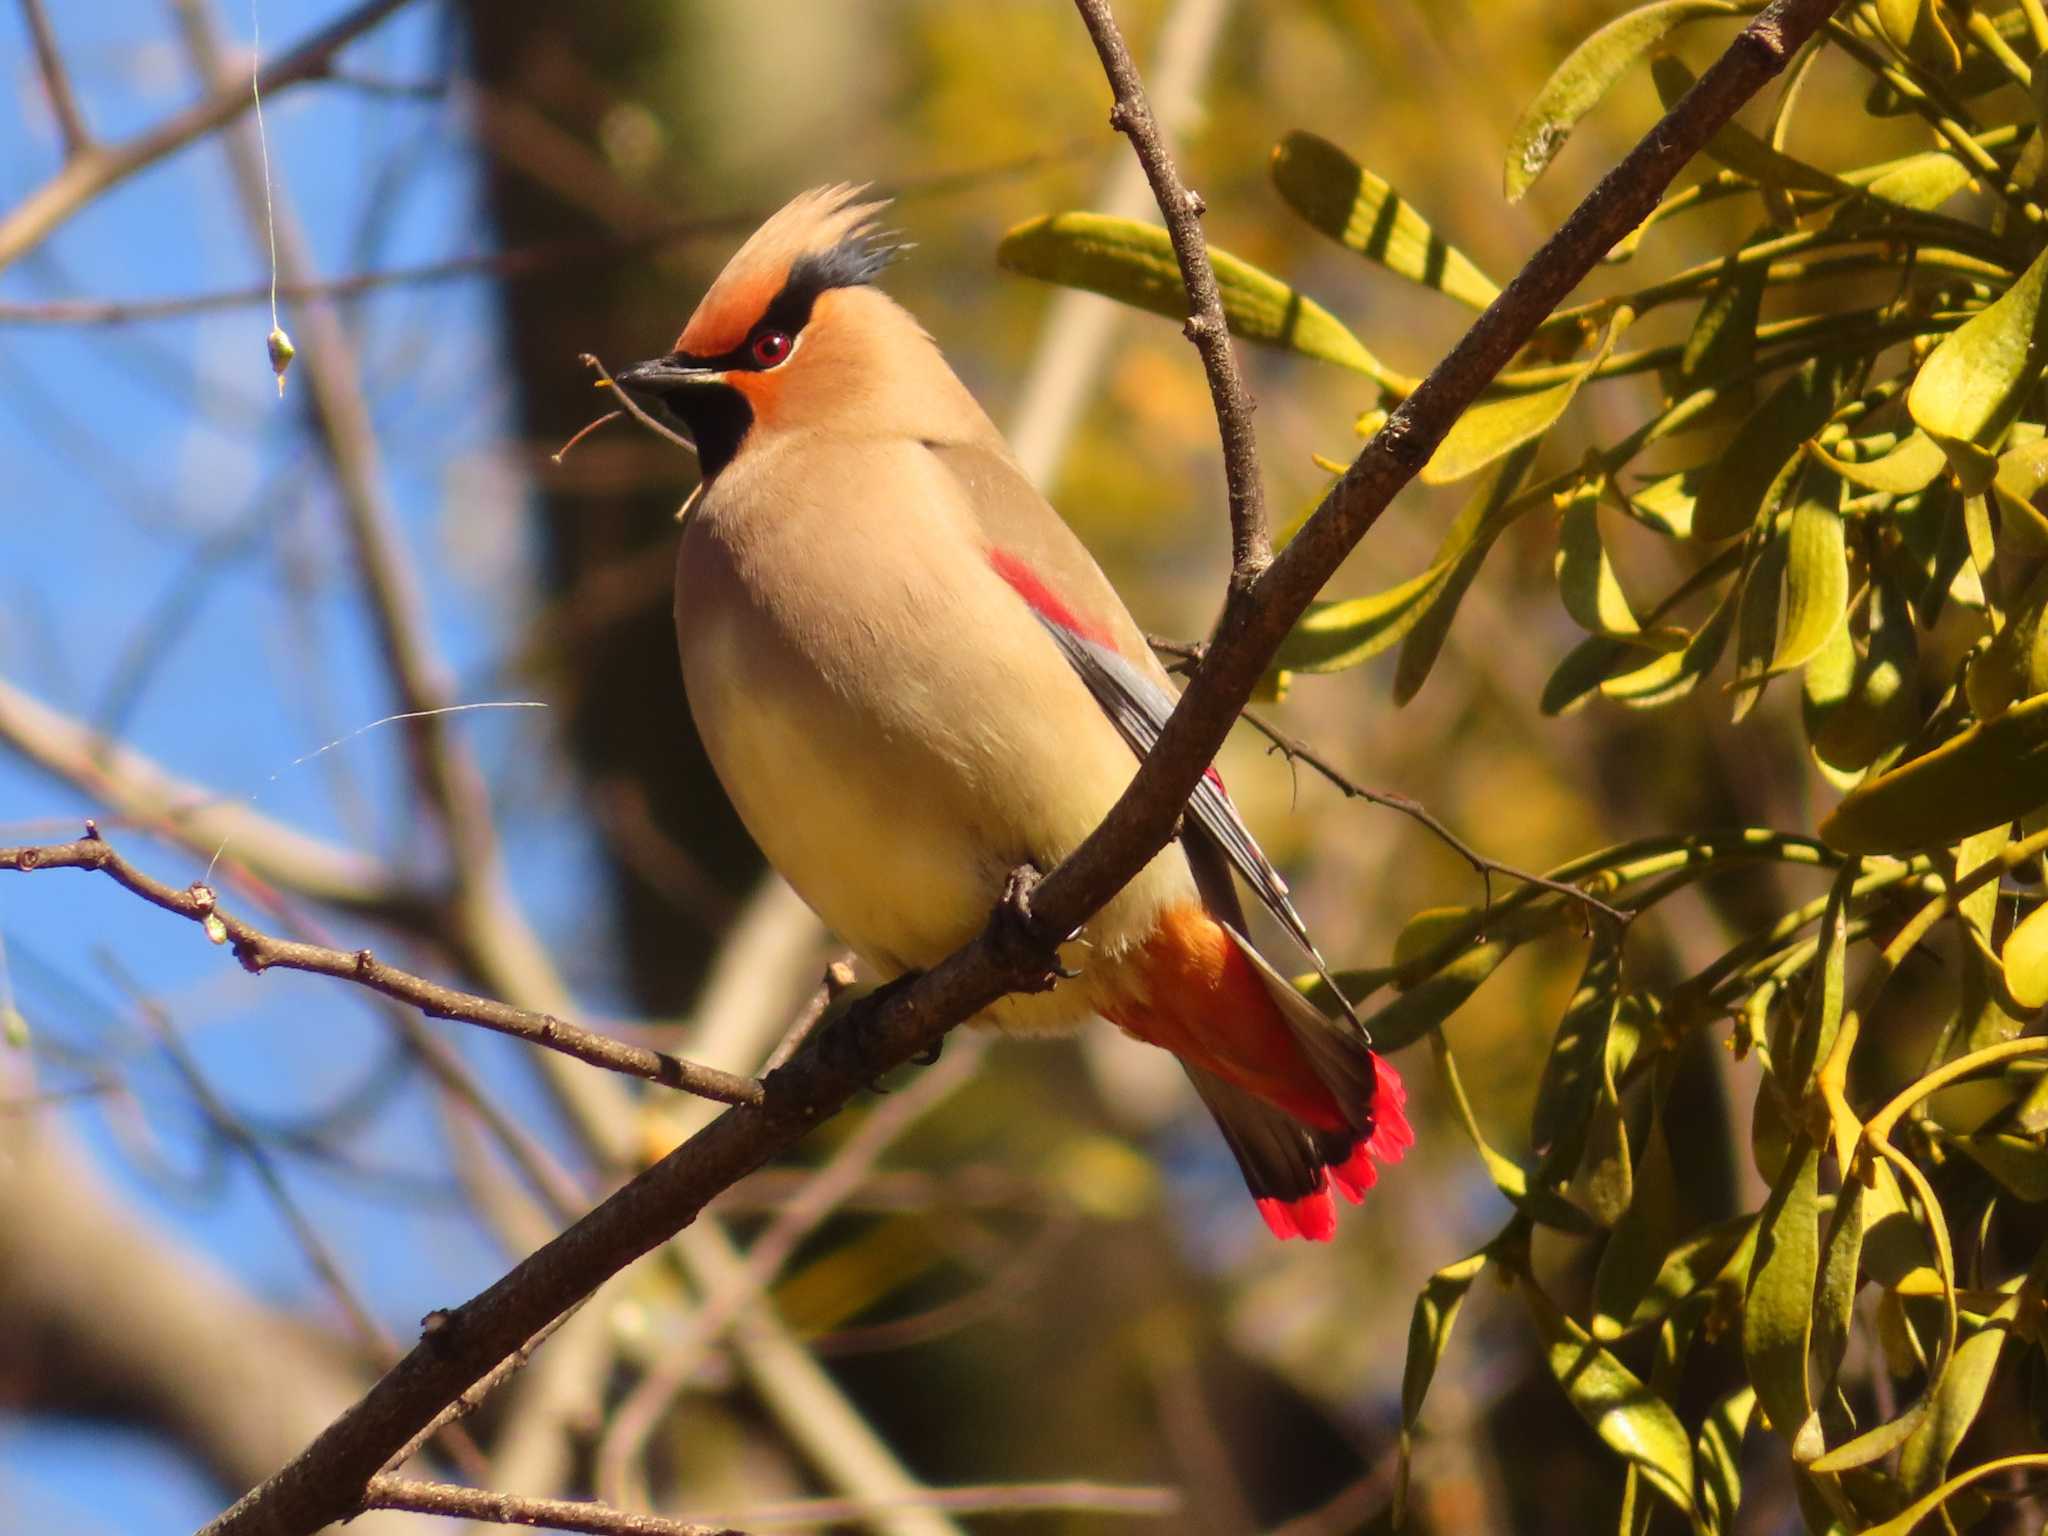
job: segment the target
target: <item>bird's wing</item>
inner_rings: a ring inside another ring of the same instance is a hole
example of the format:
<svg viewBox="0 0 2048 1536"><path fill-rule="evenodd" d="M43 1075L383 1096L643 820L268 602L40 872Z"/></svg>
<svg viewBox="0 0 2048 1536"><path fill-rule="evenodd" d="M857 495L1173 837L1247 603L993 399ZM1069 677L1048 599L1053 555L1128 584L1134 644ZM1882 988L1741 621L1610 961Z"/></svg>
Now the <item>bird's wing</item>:
<svg viewBox="0 0 2048 1536"><path fill-rule="evenodd" d="M1115 592L1084 547L1013 463L986 448L946 445L932 450L964 484L987 538L989 562L1027 604L1135 754L1144 758L1155 744L1177 700L1165 674ZM1278 872L1261 851L1212 766L1189 801L1190 833L1214 844L1258 898L1321 969L1323 964Z"/></svg>

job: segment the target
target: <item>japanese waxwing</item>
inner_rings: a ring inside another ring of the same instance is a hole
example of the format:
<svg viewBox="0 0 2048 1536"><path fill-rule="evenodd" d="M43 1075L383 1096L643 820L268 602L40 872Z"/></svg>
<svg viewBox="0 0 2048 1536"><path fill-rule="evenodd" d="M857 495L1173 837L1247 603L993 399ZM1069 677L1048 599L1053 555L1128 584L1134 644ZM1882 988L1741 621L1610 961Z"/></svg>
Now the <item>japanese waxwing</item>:
<svg viewBox="0 0 2048 1536"><path fill-rule="evenodd" d="M1126 786L1176 700L1170 680L1093 558L1018 467L1000 434L915 320L872 284L896 252L873 227L881 205L843 184L801 194L750 237L711 286L670 353L617 375L639 404L682 425L696 442L704 485L681 533L674 611L688 701L708 756L753 837L798 893L884 979L932 965L977 935L1015 866L1051 870L1093 830ZM1189 805L1183 831L1060 951L1073 976L1046 992L1003 998L981 1020L1014 1033L1062 1033L1097 1015L1177 1057L1219 1125L1272 1232L1326 1241L1335 1232L1334 1190L1354 1202L1412 1143L1401 1082L1352 1017L1325 1017L1249 943L1233 873L1312 956L1301 920L1212 769Z"/></svg>

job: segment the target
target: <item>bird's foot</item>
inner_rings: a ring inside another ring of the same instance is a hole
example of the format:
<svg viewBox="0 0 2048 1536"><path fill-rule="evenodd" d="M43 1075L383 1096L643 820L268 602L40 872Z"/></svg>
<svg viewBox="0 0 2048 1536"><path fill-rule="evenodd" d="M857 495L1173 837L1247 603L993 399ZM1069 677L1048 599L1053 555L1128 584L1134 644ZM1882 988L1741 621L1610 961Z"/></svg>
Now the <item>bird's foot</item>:
<svg viewBox="0 0 2048 1536"><path fill-rule="evenodd" d="M835 1071L851 1076L863 1077L869 1092L884 1093L879 1074L872 1071L872 1058L868 1048L869 1026L893 996L915 983L923 973L912 971L892 979L857 1000L823 1030L817 1048L823 1061ZM936 1060L937 1049L934 1045L929 1053L930 1059Z"/></svg>
<svg viewBox="0 0 2048 1536"><path fill-rule="evenodd" d="M1023 864L1010 871L1001 901L997 904L992 934L1006 961L1018 970L1034 972L1033 979L1019 989L1037 992L1050 991L1059 981L1077 978L1081 973L1064 965L1059 956L1059 940L1046 937L1031 907L1031 896L1043 877L1033 865Z"/></svg>

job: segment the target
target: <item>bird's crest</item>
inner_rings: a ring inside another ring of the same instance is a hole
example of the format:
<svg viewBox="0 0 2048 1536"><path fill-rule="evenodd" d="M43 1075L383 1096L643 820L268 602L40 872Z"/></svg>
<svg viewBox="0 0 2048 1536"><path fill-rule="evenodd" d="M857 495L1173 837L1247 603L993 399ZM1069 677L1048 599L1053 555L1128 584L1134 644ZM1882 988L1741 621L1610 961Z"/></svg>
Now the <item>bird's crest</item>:
<svg viewBox="0 0 2048 1536"><path fill-rule="evenodd" d="M861 201L866 185L839 183L801 193L765 222L730 260L705 295L676 344L676 352L698 357L719 356L737 345L784 293L807 303L829 288L868 284L904 247L876 227L875 218L888 205L887 200Z"/></svg>

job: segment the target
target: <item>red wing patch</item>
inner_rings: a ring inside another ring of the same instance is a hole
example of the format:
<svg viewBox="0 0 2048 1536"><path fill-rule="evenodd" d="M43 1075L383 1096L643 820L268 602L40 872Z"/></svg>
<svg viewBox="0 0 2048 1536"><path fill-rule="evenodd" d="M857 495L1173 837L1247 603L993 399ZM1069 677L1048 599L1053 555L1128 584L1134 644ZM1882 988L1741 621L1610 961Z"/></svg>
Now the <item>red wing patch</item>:
<svg viewBox="0 0 2048 1536"><path fill-rule="evenodd" d="M990 565L1035 611L1054 624L1093 643L1116 651L1115 641L1103 626L1083 620L1062 600L1024 560L1006 549L990 549L988 556Z"/></svg>

